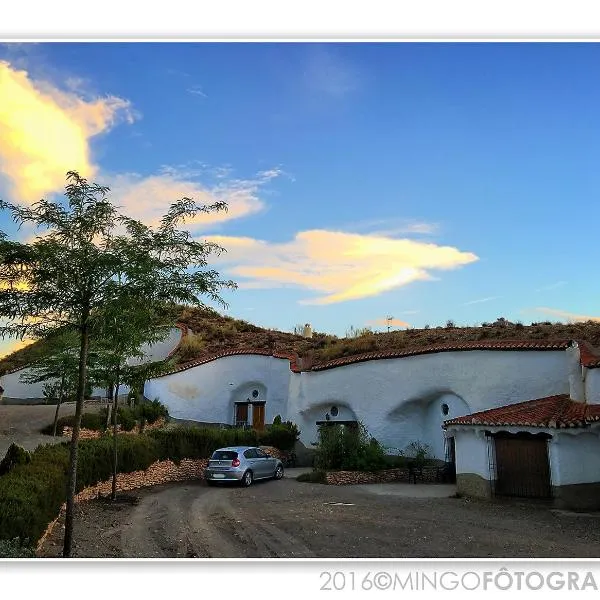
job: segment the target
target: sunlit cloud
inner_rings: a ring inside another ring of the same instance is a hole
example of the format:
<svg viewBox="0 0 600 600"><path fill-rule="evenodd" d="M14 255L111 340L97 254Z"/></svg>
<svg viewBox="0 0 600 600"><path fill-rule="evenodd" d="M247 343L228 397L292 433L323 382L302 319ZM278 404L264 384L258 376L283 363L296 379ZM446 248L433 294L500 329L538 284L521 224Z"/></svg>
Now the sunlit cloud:
<svg viewBox="0 0 600 600"><path fill-rule="evenodd" d="M74 92L74 81L70 82L69 89L64 90L48 82L33 80L25 70L18 70L7 61L0 61L0 172L8 183L10 197L19 202L30 203L64 187L66 171L77 170L82 176L93 177L99 171L92 158L89 144L92 137L108 131L123 119L131 123L136 117L129 101L114 96L98 97L86 97L79 90Z"/></svg>
<svg viewBox="0 0 600 600"><path fill-rule="evenodd" d="M317 293L318 297L301 300L302 304L330 304L374 296L406 285L413 282L433 279L432 271L454 269L479 260L475 254L461 251L456 248L408 239L398 239L325 230L311 230L298 233L292 241L280 245L250 238L219 236L211 236L210 240L220 244L229 251L219 259L234 276L241 277L240 288L300 287Z"/></svg>
<svg viewBox="0 0 600 600"><path fill-rule="evenodd" d="M261 212L267 207L259 195L260 189L279 175L280 171L276 169L259 173L256 177L248 179L238 179L219 177L219 181L213 184L205 184L199 181L196 172L187 168L163 167L157 175L143 176L135 173L115 175L107 179L110 184L112 201L127 215L151 225L156 225L173 202L184 197L190 197L199 204L210 205L221 201L227 203L227 211L207 213L201 213L186 222L189 229L202 230L209 226Z"/></svg>
<svg viewBox="0 0 600 600"><path fill-rule="evenodd" d="M372 320L367 322L367 325L390 327L410 327L410 324L406 322L399 319L394 318L390 319L384 318L380 318Z"/></svg>
<svg viewBox="0 0 600 600"><path fill-rule="evenodd" d="M536 311L551 315L570 322L582 322L589 321L600 322L600 316L594 316L577 314L562 310L558 309L554 309L545 307L539 307L535 309Z"/></svg>

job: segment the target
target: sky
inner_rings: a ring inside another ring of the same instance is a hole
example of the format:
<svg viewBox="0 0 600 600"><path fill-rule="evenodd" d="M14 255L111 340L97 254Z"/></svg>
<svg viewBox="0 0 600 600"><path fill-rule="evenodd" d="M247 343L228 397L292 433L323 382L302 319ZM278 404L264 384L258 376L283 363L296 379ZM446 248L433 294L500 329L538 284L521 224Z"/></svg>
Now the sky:
<svg viewBox="0 0 600 600"><path fill-rule="evenodd" d="M204 204L225 200L229 212L208 216L188 225L197 239L219 242L228 251L209 265L238 283L238 289L224 294L228 315L287 332L299 324L311 323L314 329L343 336L351 326L386 330L389 316L394 328L444 325L448 319L460 325L475 325L501 317L520 322L599 319L600 278L595 276L594 252L599 218L600 150L600 45L593 43L77 43L0 44L0 198L28 205L43 197L60 198L68 169L110 186L112 200L126 214L154 224L173 201L187 195ZM0 230L20 239L7 214L0 214ZM16 346L8 340L0 343L0 355Z"/></svg>

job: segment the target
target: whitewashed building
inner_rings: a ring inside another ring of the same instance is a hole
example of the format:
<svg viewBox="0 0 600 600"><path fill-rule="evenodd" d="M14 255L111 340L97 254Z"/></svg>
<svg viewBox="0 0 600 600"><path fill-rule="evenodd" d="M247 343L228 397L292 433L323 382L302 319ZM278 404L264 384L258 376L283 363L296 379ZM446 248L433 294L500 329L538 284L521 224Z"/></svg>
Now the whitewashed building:
<svg viewBox="0 0 600 600"><path fill-rule="evenodd" d="M327 422L354 424L360 421L392 454L413 442L428 444L435 458L455 463L459 493L488 497L497 493L552 498L558 505L585 508L600 507L600 359L586 343L568 340L500 341L440 345L409 351L372 353L341 358L321 365L303 365L297 357L263 351L228 352L181 365L170 373L145 382L145 396L165 403L172 418L227 426L246 425L261 429L278 415L297 424L301 431L300 441L308 448L317 441L318 425ZM162 347L165 354L175 351L176 343ZM6 376L0 382L6 388Z"/></svg>

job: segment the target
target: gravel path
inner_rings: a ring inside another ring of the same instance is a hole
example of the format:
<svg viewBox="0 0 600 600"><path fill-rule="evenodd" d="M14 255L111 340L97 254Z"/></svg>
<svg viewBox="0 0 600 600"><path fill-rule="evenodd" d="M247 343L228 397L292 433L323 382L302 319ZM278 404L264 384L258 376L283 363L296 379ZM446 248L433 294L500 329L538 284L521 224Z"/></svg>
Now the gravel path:
<svg viewBox="0 0 600 600"><path fill-rule="evenodd" d="M277 557L394 558L455 557L600 557L600 514L578 516L551 510L547 506L525 502L493 503L454 498L410 498L400 494L377 494L366 486L337 487L298 482L288 477L280 481L258 482L249 488L229 487L209 487L200 482L162 486L131 493L114 505L106 501L95 501L79 505L75 529L74 555L78 557ZM44 546L41 556L60 556L63 531L59 524Z"/></svg>

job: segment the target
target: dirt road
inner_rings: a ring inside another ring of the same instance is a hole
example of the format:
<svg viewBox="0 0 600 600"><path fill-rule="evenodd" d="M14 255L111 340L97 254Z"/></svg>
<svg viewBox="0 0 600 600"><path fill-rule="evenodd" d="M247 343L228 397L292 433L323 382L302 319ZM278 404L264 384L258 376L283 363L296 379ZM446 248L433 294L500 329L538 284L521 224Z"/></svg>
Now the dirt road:
<svg viewBox="0 0 600 600"><path fill-rule="evenodd" d="M551 511L548 507L527 503L494 504L455 498L408 498L398 494L369 491L369 486L339 487L297 482L285 477L282 481L257 482L249 488L230 487L214 488L199 482L164 486L139 491L114 506L103 500L79 505L75 529L75 557L215 557L238 558L251 557L367 557L600 557L600 515L577 516ZM63 530L58 526L43 548L41 556L60 556Z"/></svg>

